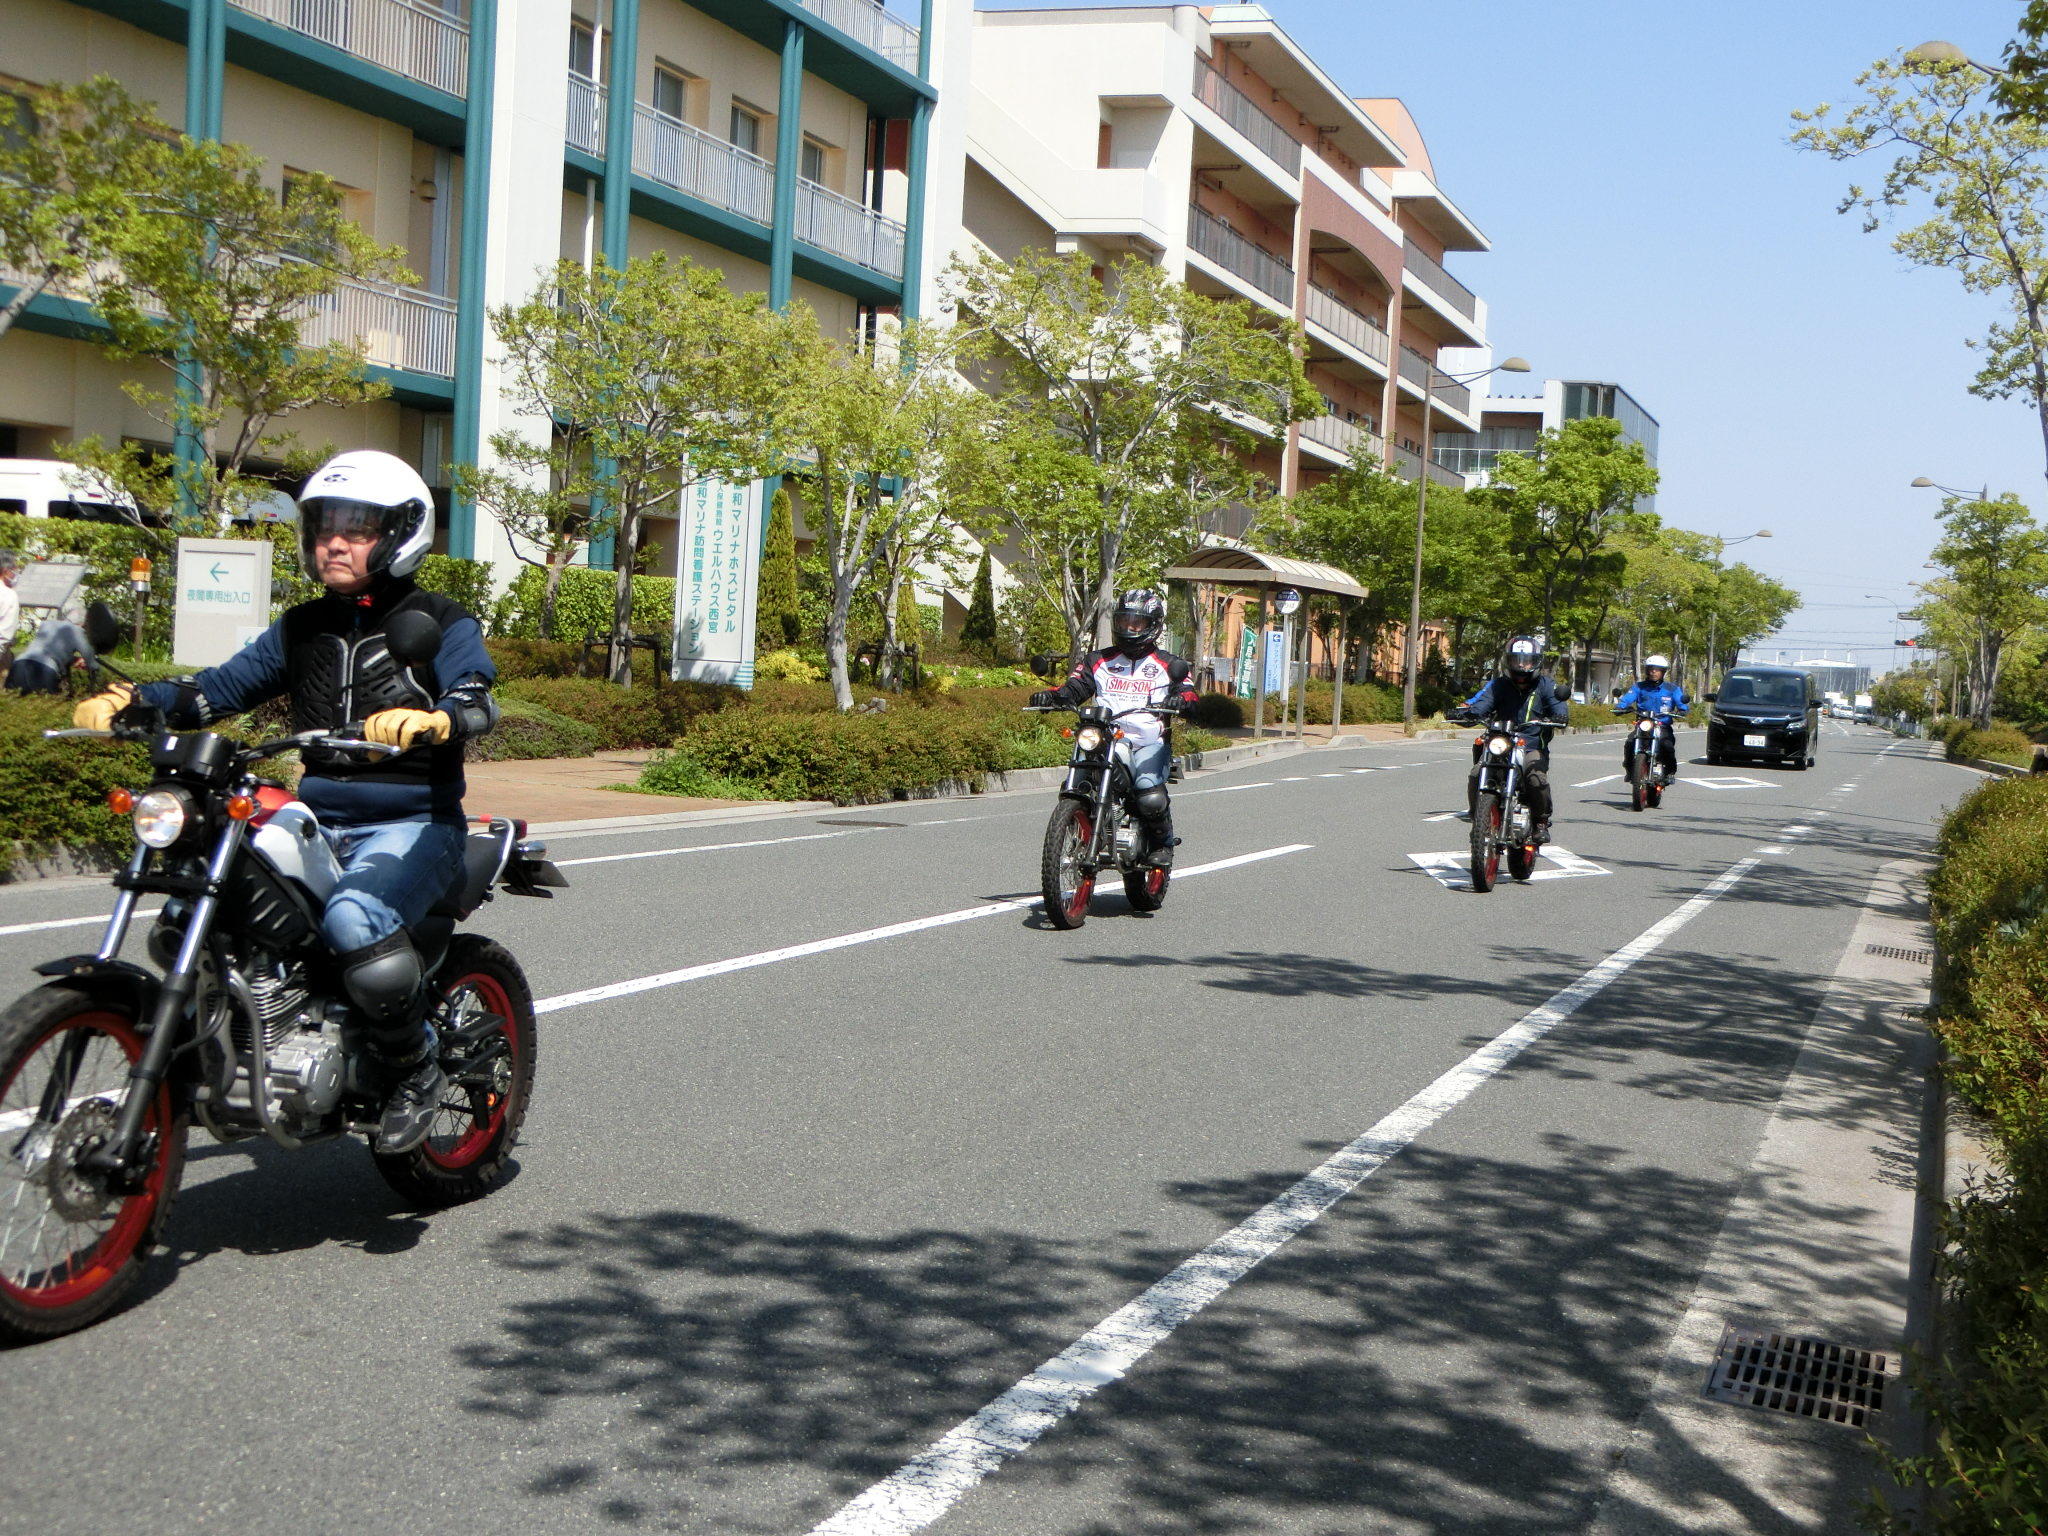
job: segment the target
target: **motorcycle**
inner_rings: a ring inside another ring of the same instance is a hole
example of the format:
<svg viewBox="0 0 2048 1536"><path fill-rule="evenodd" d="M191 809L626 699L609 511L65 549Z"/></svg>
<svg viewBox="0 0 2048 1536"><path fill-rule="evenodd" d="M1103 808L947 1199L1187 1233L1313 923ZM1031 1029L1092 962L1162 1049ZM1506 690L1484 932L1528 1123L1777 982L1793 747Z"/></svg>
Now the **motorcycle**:
<svg viewBox="0 0 2048 1536"><path fill-rule="evenodd" d="M0 1012L0 1341L20 1342L70 1333L103 1318L132 1290L163 1231L179 1185L192 1120L221 1142L263 1139L289 1150L377 1127L383 1091L318 918L341 872L312 811L279 783L256 774L263 759L311 747L391 753L355 734L307 731L247 746L210 731L166 732L150 707L131 703L108 731L52 730L45 735L148 741L152 780L145 791L111 790L109 806L132 819L138 847L113 882L117 896L98 950L36 966L48 980ZM429 1007L450 1089L425 1141L410 1153L372 1155L380 1175L409 1202L431 1209L483 1197L504 1181L532 1089L536 1042L532 995L518 961L496 942L454 930L497 890L545 898L568 883L519 821L497 818L469 835L459 879L411 934L431 983ZM386 631L391 654L407 666L430 659L440 649L440 628L424 615L399 614ZM146 946L164 975L118 957L144 895L167 897Z"/></svg>
<svg viewBox="0 0 2048 1536"><path fill-rule="evenodd" d="M1671 780L1659 765L1658 752L1661 734L1670 729L1672 717L1668 711L1654 711L1636 708L1636 725L1630 734L1625 767L1631 795L1632 808L1638 812L1660 806L1662 793Z"/></svg>
<svg viewBox="0 0 2048 1536"><path fill-rule="evenodd" d="M1470 846L1470 878L1473 891L1487 893L1496 886L1503 856L1514 881L1527 882L1535 870L1538 845L1534 831L1534 819L1520 792L1529 767L1528 754L1533 746L1540 748L1542 727L1538 724L1499 720L1485 722L1480 744L1479 772L1471 807ZM1452 716L1454 720L1471 724L1473 716Z"/></svg>
<svg viewBox="0 0 2048 1536"><path fill-rule="evenodd" d="M1170 705L1147 705L1117 713L1093 703L1075 709L1077 723L1062 732L1074 745L1068 771L1046 829L1041 858L1041 879L1046 915L1056 929L1073 930L1085 923L1099 873L1106 867L1120 872L1130 907L1139 912L1156 912L1164 903L1171 871L1144 866L1144 832L1131 807L1135 790L1127 749L1120 748L1124 732L1114 723L1125 715L1144 713L1170 717L1180 712ZM1045 713L1070 707L1054 704L1029 711Z"/></svg>

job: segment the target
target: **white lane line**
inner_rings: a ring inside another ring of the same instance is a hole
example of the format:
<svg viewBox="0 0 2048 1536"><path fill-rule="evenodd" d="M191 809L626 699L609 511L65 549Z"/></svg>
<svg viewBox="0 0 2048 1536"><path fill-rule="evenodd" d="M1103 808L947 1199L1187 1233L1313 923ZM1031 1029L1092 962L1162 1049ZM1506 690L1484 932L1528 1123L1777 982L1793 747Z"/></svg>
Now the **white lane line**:
<svg viewBox="0 0 2048 1536"><path fill-rule="evenodd" d="M848 829L841 831L716 844L679 847L554 861L557 867L564 867L653 858L821 840L851 836L856 832L875 829Z"/></svg>
<svg viewBox="0 0 2048 1536"><path fill-rule="evenodd" d="M1276 782L1301 782L1306 781L1307 776L1287 776Z"/></svg>
<svg viewBox="0 0 2048 1536"><path fill-rule="evenodd" d="M1276 781L1256 781L1251 783L1207 789L1188 790L1182 791L1182 798L1195 795L1233 792L1264 787L1272 787Z"/></svg>
<svg viewBox="0 0 2048 1536"><path fill-rule="evenodd" d="M548 1013L883 940L1038 905L1041 899L1035 895L1005 900L804 943L584 989L539 1000L534 1005L536 1014ZM1175 871L1176 882L1310 849L1311 844L1288 844Z"/></svg>
<svg viewBox="0 0 2048 1536"><path fill-rule="evenodd" d="M902 1536L930 1525L1011 1457L1022 1452L1101 1387L1122 1378L1140 1359L1531 1047L1723 895L1761 861L1758 853L1736 862L1689 900L1435 1080L1242 1224L1231 1229L905 1464L813 1528L809 1536Z"/></svg>
<svg viewBox="0 0 2048 1536"><path fill-rule="evenodd" d="M1317 776L1325 779L1340 778L1346 775L1340 771L1338 772L1325 772Z"/></svg>
<svg viewBox="0 0 2048 1536"><path fill-rule="evenodd" d="M1589 787L1624 778L1625 774L1613 773L1601 777L1575 783L1570 787Z"/></svg>
<svg viewBox="0 0 2048 1536"><path fill-rule="evenodd" d="M104 925L111 913L83 917L23 923L0 927L0 936L10 935L80 926ZM137 909L134 917L138 920L154 917L162 908Z"/></svg>
<svg viewBox="0 0 2048 1536"><path fill-rule="evenodd" d="M1465 818L1470 813L1458 811L1452 811L1428 816L1424 819L1430 823L1440 823L1446 821Z"/></svg>

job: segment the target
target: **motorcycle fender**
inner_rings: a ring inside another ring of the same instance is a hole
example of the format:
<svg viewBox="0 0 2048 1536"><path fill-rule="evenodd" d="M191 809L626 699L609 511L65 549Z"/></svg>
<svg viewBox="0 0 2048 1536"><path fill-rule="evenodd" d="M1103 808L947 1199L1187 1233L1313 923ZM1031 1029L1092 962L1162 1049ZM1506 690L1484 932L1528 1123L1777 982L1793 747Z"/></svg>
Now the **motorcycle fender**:
<svg viewBox="0 0 2048 1536"><path fill-rule="evenodd" d="M34 967L35 973L93 992L108 991L118 995L133 1008L137 1026L146 1030L161 985L160 978L142 966L121 960L102 960L92 954L82 954L42 963Z"/></svg>

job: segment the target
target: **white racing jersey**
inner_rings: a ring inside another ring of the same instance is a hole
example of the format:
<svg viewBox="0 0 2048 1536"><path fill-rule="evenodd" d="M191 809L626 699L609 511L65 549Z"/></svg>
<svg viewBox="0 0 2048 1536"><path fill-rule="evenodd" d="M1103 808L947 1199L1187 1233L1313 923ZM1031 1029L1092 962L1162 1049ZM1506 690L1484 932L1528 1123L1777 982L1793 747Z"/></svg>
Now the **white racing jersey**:
<svg viewBox="0 0 2048 1536"><path fill-rule="evenodd" d="M1180 658L1156 649L1134 660L1115 647L1091 653L1075 667L1059 693L1078 705L1092 695L1114 714L1187 696L1190 666ZM1127 744L1134 749L1157 745L1165 738L1165 720L1159 715L1143 711L1118 720Z"/></svg>

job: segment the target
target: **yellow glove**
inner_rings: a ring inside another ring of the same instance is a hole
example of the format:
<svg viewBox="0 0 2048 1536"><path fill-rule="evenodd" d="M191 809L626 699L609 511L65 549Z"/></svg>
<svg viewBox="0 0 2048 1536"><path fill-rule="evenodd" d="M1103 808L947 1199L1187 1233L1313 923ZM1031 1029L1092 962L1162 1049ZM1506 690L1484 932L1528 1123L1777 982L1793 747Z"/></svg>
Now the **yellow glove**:
<svg viewBox="0 0 2048 1536"><path fill-rule="evenodd" d="M104 691L80 701L74 708L72 719L75 727L97 730L109 730L115 715L133 701L134 689L127 681L114 682Z"/></svg>
<svg viewBox="0 0 2048 1536"><path fill-rule="evenodd" d="M364 738L372 742L408 750L423 737L436 744L446 742L452 732L452 721L446 712L396 708L373 713L364 721Z"/></svg>

